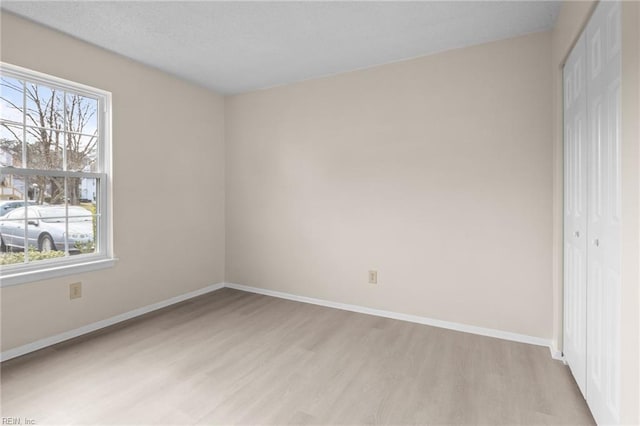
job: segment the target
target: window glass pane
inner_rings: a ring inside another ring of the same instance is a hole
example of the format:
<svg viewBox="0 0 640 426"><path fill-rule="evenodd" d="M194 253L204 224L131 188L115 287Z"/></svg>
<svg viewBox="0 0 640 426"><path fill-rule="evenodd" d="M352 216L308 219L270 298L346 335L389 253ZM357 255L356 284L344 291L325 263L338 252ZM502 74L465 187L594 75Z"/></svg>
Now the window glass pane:
<svg viewBox="0 0 640 426"><path fill-rule="evenodd" d="M22 123L23 121L23 109L24 105L23 92L23 82L19 80L4 76L0 77L0 118L6 120Z"/></svg>
<svg viewBox="0 0 640 426"><path fill-rule="evenodd" d="M66 109L67 115L66 122L66 130L77 133L92 135L97 134L98 126L97 116L98 106L98 100L71 93L66 93Z"/></svg>
<svg viewBox="0 0 640 426"><path fill-rule="evenodd" d="M95 252L95 242L97 219L93 213L96 209L90 210L92 206L78 206L68 205L68 226L69 232L68 236L69 252L72 254L86 254Z"/></svg>
<svg viewBox="0 0 640 426"><path fill-rule="evenodd" d="M27 168L33 168L47 170L62 170L63 153L62 148L64 141L64 133L58 130L51 130L27 127L26 129L27 145Z"/></svg>
<svg viewBox="0 0 640 426"><path fill-rule="evenodd" d="M98 140L97 136L89 136L73 134L67 134L67 170L74 171L81 171L90 172L97 171L97 148Z"/></svg>
<svg viewBox="0 0 640 426"><path fill-rule="evenodd" d="M98 179L90 178L69 178L68 183L69 205L77 205L91 209L95 212L95 205L97 198ZM94 206L91 208L88 205Z"/></svg>
<svg viewBox="0 0 640 426"><path fill-rule="evenodd" d="M27 223L28 253L28 261L29 263L61 257L65 256L64 245L64 217L61 222L47 221L41 218L39 219L29 219Z"/></svg>
<svg viewBox="0 0 640 426"><path fill-rule="evenodd" d="M21 217L24 218L22 206L23 208L25 204L24 199L19 197L20 194L7 191L4 191L4 199L0 199L0 217L7 217L11 214L11 218L17 218ZM17 177L10 175L1 175L0 179L2 179L6 182L9 182L17 180ZM7 188L1 187L5 190ZM15 216L20 215L22 216Z"/></svg>
<svg viewBox="0 0 640 426"><path fill-rule="evenodd" d="M16 126L4 124L0 126L0 167L22 167L22 148L23 130L21 126Z"/></svg>
<svg viewBox="0 0 640 426"><path fill-rule="evenodd" d="M7 265L24 263L25 261L23 244L24 238L25 223L24 218L24 208L19 207L13 209L5 214L4 216L0 216L0 265Z"/></svg>
<svg viewBox="0 0 640 426"><path fill-rule="evenodd" d="M64 94L62 91L45 86L27 82L26 89L27 125L58 129L62 129L64 120L64 108L63 110Z"/></svg>
<svg viewBox="0 0 640 426"><path fill-rule="evenodd" d="M0 197L3 201L0 202L4 203L10 200L24 200L25 192L25 182L24 177L18 176L11 174L0 174ZM2 214L2 210L0 210L0 217ZM7 210L5 213L9 211Z"/></svg>
<svg viewBox="0 0 640 426"><path fill-rule="evenodd" d="M70 236L71 240L70 247L72 254L76 251L83 253L93 253L96 249L96 243L98 235L97 228L97 196L99 183L99 179L89 178L68 178L69 208L69 216ZM77 231L75 237L70 228L72 228Z"/></svg>
<svg viewBox="0 0 640 426"><path fill-rule="evenodd" d="M64 178L60 177L38 176L29 178L29 199L35 201L36 204L41 204L62 205L65 201L65 193Z"/></svg>

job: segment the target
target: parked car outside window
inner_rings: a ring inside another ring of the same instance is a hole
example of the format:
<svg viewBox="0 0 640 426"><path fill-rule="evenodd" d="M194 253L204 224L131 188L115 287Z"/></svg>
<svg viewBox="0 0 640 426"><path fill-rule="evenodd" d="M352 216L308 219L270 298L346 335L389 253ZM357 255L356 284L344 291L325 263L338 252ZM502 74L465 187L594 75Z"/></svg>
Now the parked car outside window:
<svg viewBox="0 0 640 426"><path fill-rule="evenodd" d="M0 202L0 217L4 216L4 215L13 210L19 207L24 207L25 203L24 200L4 200ZM32 201L27 201L28 205L36 205L36 203Z"/></svg>
<svg viewBox="0 0 640 426"><path fill-rule="evenodd" d="M23 207L17 208L0 218L0 250L25 249L25 226L26 224L28 247L44 252L54 251L64 251L70 254L82 253L83 249L94 244L94 217L91 211L79 206L46 206L34 205L27 208ZM28 218L25 222L25 213Z"/></svg>

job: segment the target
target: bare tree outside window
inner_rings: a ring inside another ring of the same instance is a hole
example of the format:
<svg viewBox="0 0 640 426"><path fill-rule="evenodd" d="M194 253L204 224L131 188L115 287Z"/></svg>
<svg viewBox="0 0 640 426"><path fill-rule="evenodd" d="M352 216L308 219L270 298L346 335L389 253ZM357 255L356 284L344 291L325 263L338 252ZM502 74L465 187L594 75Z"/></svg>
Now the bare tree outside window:
<svg viewBox="0 0 640 426"><path fill-rule="evenodd" d="M0 135L0 150L6 158L12 159L10 166L44 170L95 171L98 143L97 100L38 84L2 77L0 84L0 92L2 127ZM58 204L66 201L63 180L40 176L30 180L27 191L31 191L27 196L39 204L45 203ZM68 178L66 195L68 203L76 205L84 198L81 192L82 180L78 178Z"/></svg>

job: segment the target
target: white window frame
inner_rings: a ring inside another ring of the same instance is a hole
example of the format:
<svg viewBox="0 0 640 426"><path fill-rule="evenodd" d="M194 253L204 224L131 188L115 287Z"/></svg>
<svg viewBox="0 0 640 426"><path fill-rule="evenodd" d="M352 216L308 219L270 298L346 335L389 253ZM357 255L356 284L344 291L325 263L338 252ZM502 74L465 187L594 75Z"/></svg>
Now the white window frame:
<svg viewBox="0 0 640 426"><path fill-rule="evenodd" d="M113 266L115 259L113 253L112 198L111 103L111 93L106 91L0 61L0 72L4 76L27 81L93 98L98 100L98 159L99 163L98 172L79 172L63 170L43 170L9 167L0 167L0 174L9 174L23 177L40 176L95 178L100 180L96 202L97 208L97 241L95 253L75 255L28 263L0 266L0 287L9 286L63 276L87 272Z"/></svg>

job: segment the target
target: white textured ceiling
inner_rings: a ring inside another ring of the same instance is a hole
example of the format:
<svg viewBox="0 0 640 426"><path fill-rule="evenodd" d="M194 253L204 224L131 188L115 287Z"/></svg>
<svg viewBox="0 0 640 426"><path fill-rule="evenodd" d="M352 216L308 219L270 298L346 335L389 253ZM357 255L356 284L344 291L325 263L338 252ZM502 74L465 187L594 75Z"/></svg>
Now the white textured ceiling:
<svg viewBox="0 0 640 426"><path fill-rule="evenodd" d="M371 2L303 1L293 2L119 1L4 1L0 4L2 8L94 44L225 94L244 92L372 66L447 50L549 29L553 26L560 2L528 1Z"/></svg>

